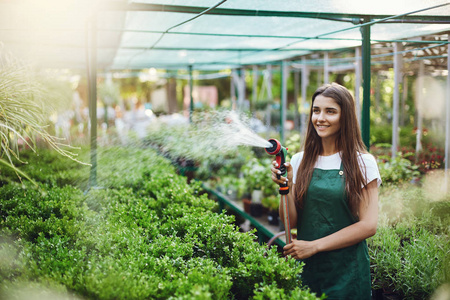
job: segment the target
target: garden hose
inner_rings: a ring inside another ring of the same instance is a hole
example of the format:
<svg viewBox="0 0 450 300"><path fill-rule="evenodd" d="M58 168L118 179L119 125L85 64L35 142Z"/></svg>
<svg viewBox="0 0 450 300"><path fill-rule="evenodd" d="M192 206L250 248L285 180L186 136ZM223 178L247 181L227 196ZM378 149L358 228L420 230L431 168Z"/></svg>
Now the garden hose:
<svg viewBox="0 0 450 300"><path fill-rule="evenodd" d="M275 139L271 139L267 140L271 143L271 147L264 148L269 155L276 155L276 160L277 166L276 168L280 170L280 174L276 174L278 179L282 176L287 176L287 171L285 165L287 153L287 148L283 147L279 141ZM285 184L279 184L279 192L281 196L280 203L282 207L284 216L283 222L285 229L286 242L287 244L291 243L290 225L289 218L289 205L287 196L289 192L289 187L287 183Z"/></svg>

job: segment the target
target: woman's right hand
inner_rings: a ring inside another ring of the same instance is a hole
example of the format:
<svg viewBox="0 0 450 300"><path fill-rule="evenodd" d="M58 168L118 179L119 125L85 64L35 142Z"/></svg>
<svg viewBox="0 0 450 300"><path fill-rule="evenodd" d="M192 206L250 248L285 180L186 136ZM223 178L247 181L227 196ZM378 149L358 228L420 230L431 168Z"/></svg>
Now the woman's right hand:
<svg viewBox="0 0 450 300"><path fill-rule="evenodd" d="M271 167L272 176L272 180L276 183L280 185L281 184L286 184L286 183L290 186L291 186L293 178L293 169L290 163L288 161L284 164L286 168L287 173L287 177L280 176L279 180L276 176L281 174L280 170L276 168L279 166L275 160L272 163L272 169Z"/></svg>

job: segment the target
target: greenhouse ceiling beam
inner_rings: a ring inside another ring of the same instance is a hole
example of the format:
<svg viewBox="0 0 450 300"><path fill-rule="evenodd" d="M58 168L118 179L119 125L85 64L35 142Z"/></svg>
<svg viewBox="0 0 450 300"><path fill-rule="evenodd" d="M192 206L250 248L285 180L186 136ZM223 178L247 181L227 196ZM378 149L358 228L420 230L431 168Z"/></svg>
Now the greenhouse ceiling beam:
<svg viewBox="0 0 450 300"><path fill-rule="evenodd" d="M232 37L253 38L265 38L288 39L309 39L312 37L300 36L272 35L242 34L213 33L195 32L189 32L171 31L167 32L159 30L145 30L123 29L117 29L99 28L97 32L117 32L140 33L148 33L161 34L165 33L168 35L183 35L206 36ZM446 40L424 40L402 39L372 39L373 42L386 43L402 42L405 43L433 44L450 43ZM39 29L40 32L55 32L76 33L85 30L83 29L67 29L53 28ZM362 42L361 38L343 38L321 37L314 37L314 39L319 40L344 41L349 41ZM0 32L4 31L7 32L29 32L28 28L24 29L12 28L0 28ZM28 44L28 42L18 40L11 42L18 44ZM4 44L6 42L11 43L10 41L3 40Z"/></svg>
<svg viewBox="0 0 450 300"><path fill-rule="evenodd" d="M365 32L363 28L368 28L375 24L385 22L383 21L392 20L396 18L405 18L412 14L416 14L420 12L429 10L448 5L450 5L450 1L449 3L433 6L418 10L408 12L397 15L391 16L381 19L373 20L368 17L366 17L358 23L352 23L355 25L353 26L325 33L312 37L303 39L299 41L290 42L283 46L273 48L273 50L280 50L302 42L317 39L317 38L331 35L342 32L359 28L363 32ZM229 60L236 60L236 59L240 60L244 57L247 57L259 53L258 51L254 51L254 53L243 54L239 54L239 57L230 57ZM366 43L364 34L362 36L362 44ZM370 68L370 62L368 65ZM259 51L264 53L264 51Z"/></svg>
<svg viewBox="0 0 450 300"><path fill-rule="evenodd" d="M225 52L223 51L233 52L237 51L238 52L245 51L249 52L254 51L265 51L263 52L270 51L278 52L280 51L284 52L299 51L331 51L335 49L322 49L314 48L316 49L304 48L293 48L276 50L272 48L203 48L195 47L197 48L181 47L155 47L151 49L153 50L176 51L196 51ZM146 47L122 47L119 49L130 50L142 50L149 49ZM108 49L112 47L104 47Z"/></svg>
<svg viewBox="0 0 450 300"><path fill-rule="evenodd" d="M353 14L314 12L282 11L266 10L235 9L225 8L216 8L205 13L206 14L215 15L238 16L274 17L283 17L306 18L320 19L356 23L354 22L360 23L360 19L383 19L391 16L388 15ZM118 3L116 4L109 4L102 9L107 10L143 11L182 13L199 14L210 8L205 7L170 5L139 3L134 3L124 4ZM388 21L391 23L407 23L411 22L416 23L426 22L441 23L450 23L450 19L448 16L430 15L416 15L414 16L404 16L398 19L392 19ZM443 7L450 4L450 3L446 3L434 6L433 8Z"/></svg>

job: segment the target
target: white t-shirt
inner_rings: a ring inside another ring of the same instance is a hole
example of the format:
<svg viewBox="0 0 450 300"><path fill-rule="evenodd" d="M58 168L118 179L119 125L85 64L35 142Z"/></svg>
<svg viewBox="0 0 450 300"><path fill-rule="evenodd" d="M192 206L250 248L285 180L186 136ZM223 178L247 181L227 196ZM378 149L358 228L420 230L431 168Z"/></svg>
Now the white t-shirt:
<svg viewBox="0 0 450 300"><path fill-rule="evenodd" d="M360 168L364 178L367 178L367 182L365 183L363 187L369 183L376 179L378 188L382 182L377 163L375 159L372 155L368 153L362 154L359 153L358 159ZM314 168L326 170L340 169L341 159L340 152L339 152L329 156L319 156ZM300 152L295 154L292 158L290 162L293 168L293 182L295 183L296 179L296 175L302 159L304 152Z"/></svg>

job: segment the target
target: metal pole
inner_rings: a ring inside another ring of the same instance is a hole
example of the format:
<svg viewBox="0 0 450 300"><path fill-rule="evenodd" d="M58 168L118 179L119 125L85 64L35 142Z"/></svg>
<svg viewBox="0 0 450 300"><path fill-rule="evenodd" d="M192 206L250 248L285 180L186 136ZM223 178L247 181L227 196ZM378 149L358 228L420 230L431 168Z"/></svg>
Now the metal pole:
<svg viewBox="0 0 450 300"><path fill-rule="evenodd" d="M281 144L284 144L285 140L285 128L286 118L287 96L287 77L288 73L286 61L283 60L281 63L281 93L280 114L280 140Z"/></svg>
<svg viewBox="0 0 450 300"><path fill-rule="evenodd" d="M258 74L258 68L255 64L252 69L252 80L252 101L251 110L252 112L252 107L254 110L257 100L257 92Z"/></svg>
<svg viewBox="0 0 450 300"><path fill-rule="evenodd" d="M273 100L272 87L272 67L269 63L269 65L267 65L268 78L267 85L267 94L268 100Z"/></svg>
<svg viewBox="0 0 450 300"><path fill-rule="evenodd" d="M355 95L356 113L358 122L361 124L361 94L362 70L361 51L361 47L356 47L355 50Z"/></svg>
<svg viewBox="0 0 450 300"><path fill-rule="evenodd" d="M299 71L297 70L295 70L294 75L294 104L295 108L294 121L294 126L295 130L298 130L299 128L299 107L298 103L299 91Z"/></svg>
<svg viewBox="0 0 450 300"><path fill-rule="evenodd" d="M398 128L399 130L399 89L401 78L401 62L402 54L397 53L401 51L401 43L396 42L394 45L394 59L393 63L394 71L394 81L393 104L393 111L392 134L392 140L391 157L395 159L398 147L399 135Z"/></svg>
<svg viewBox="0 0 450 300"><path fill-rule="evenodd" d="M325 52L324 57L324 84L326 84L330 83L329 80L329 53L327 52Z"/></svg>
<svg viewBox="0 0 450 300"><path fill-rule="evenodd" d="M193 91L193 69L192 65L189 65L189 85L190 101L189 118L190 123L192 123L192 116L194 109Z"/></svg>
<svg viewBox="0 0 450 300"><path fill-rule="evenodd" d="M97 77L97 22L95 14L88 23L87 32L87 59L88 73L89 95L90 132L90 155L91 165L89 183L90 188L93 188L97 186L97 83L96 85Z"/></svg>
<svg viewBox="0 0 450 300"><path fill-rule="evenodd" d="M447 71L448 69L447 78L447 82L446 105L446 126L445 151L445 191L448 192L449 176L449 170L450 148L450 61L449 57L450 51L450 44L449 42L448 46L447 59ZM448 33L448 41L450 42L450 37L450 33Z"/></svg>
<svg viewBox="0 0 450 300"><path fill-rule="evenodd" d="M405 74L402 80L403 83L402 88L402 103L400 107L401 107L401 112L400 122L400 126L404 126L405 124L406 107L406 102L408 94L408 78L406 74Z"/></svg>
<svg viewBox="0 0 450 300"><path fill-rule="evenodd" d="M309 83L309 72L308 68L306 64L306 58L302 56L302 74L301 91L302 95L300 104L301 116L301 131L302 133L306 132L306 108L308 107L307 100L307 87Z"/></svg>
<svg viewBox="0 0 450 300"><path fill-rule="evenodd" d="M239 70L238 68L238 104L239 110L243 110L244 106L245 96L245 70L244 68L240 68Z"/></svg>
<svg viewBox="0 0 450 300"><path fill-rule="evenodd" d="M362 138L365 145L368 150L370 149L370 104L371 72L371 47L370 43L371 37L370 25L361 27L362 41L362 61L363 89L363 99L362 120L361 124L362 130ZM370 22L370 18L366 17L364 19L364 23Z"/></svg>
<svg viewBox="0 0 450 300"><path fill-rule="evenodd" d="M422 113L422 107L424 99L423 94L424 69L424 63L422 59L420 62L419 60L419 69L417 81L416 104L417 120L416 127L417 125L416 138L416 163L418 160L419 153L422 149L421 139L422 137L422 120L423 122Z"/></svg>
<svg viewBox="0 0 450 300"><path fill-rule="evenodd" d="M236 103L235 84L234 80L235 76L235 70L232 70L231 74L230 75L230 95L232 110L235 110L236 108Z"/></svg>

